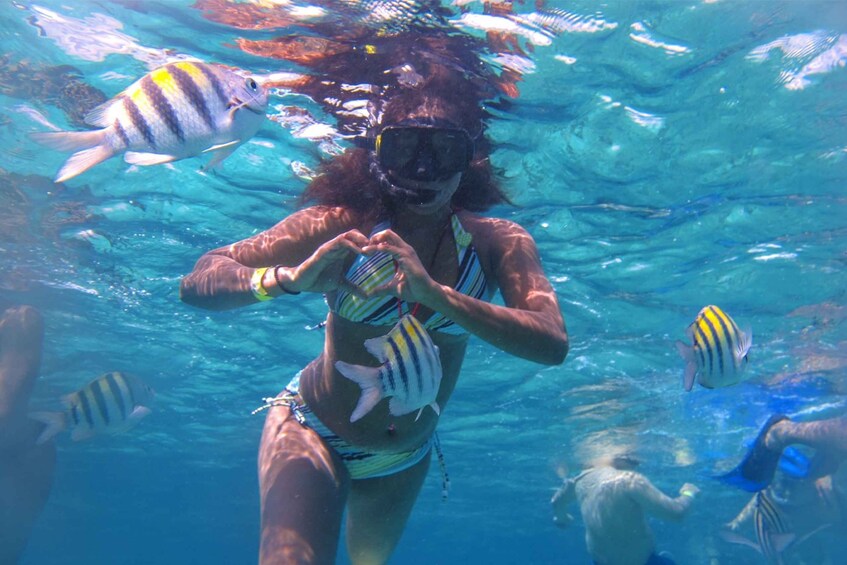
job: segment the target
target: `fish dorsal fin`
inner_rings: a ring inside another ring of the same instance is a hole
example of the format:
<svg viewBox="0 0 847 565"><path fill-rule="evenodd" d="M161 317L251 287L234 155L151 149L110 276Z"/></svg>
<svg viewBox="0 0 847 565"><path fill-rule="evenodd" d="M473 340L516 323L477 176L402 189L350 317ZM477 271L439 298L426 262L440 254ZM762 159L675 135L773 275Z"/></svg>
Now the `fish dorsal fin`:
<svg viewBox="0 0 847 565"><path fill-rule="evenodd" d="M364 342L364 346L368 352L381 362L384 362L387 358L385 354L385 345L389 338L385 335L369 339Z"/></svg>
<svg viewBox="0 0 847 565"><path fill-rule="evenodd" d="M111 125L113 120L109 114L114 105L119 103L123 103L123 95L118 96L99 105L94 108L87 113L84 118L85 123L92 126L107 127Z"/></svg>

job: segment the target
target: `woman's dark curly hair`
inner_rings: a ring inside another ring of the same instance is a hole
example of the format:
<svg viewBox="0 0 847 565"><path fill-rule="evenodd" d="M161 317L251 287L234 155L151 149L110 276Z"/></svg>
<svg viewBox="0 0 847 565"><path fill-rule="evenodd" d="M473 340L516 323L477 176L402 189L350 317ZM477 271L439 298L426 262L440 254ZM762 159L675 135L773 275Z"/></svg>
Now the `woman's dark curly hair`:
<svg viewBox="0 0 847 565"><path fill-rule="evenodd" d="M475 143L475 152L470 166L463 174L458 188L452 199L452 205L457 208L481 213L496 205L511 203L497 182L489 159L490 145L484 135L486 115L478 90L464 74L438 66L428 68L429 76L414 88L401 89L390 93L381 104L380 112L376 117L377 126L368 131L368 136L375 136L382 128L412 118L433 118L449 122L468 131ZM311 181L301 198L302 202L344 207L378 217L390 215L395 203L389 200L380 186L379 180L369 171L370 159L369 150L357 146L348 150L343 154L319 166L318 176Z"/></svg>

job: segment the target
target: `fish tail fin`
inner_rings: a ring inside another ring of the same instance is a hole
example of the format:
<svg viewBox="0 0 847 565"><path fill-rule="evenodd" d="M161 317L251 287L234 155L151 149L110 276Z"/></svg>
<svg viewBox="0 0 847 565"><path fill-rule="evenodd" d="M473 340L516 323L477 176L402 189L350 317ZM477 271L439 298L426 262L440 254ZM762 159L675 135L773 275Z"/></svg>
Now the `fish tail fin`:
<svg viewBox="0 0 847 565"><path fill-rule="evenodd" d="M34 140L44 145L60 151L76 151L63 165L54 182L58 183L63 182L78 175L114 155L114 151L106 142L106 129L92 131L72 132L43 132L30 134Z"/></svg>
<svg viewBox="0 0 847 565"><path fill-rule="evenodd" d="M696 360L695 360L693 347L692 347L678 340L675 343L677 350L686 363L683 381L685 391L691 391L693 387L697 370Z"/></svg>
<svg viewBox="0 0 847 565"><path fill-rule="evenodd" d="M371 411L374 407L383 397L381 382L379 376L379 368L355 365L338 360L335 364L337 370L345 377L357 383L361 387L362 392L356 407L350 417L350 423L355 422Z"/></svg>
<svg viewBox="0 0 847 565"><path fill-rule="evenodd" d="M66 428L67 424L65 414L61 412L35 412L27 414L30 418L46 425L36 440L36 445L42 445L51 439Z"/></svg>
<svg viewBox="0 0 847 565"><path fill-rule="evenodd" d="M31 139L45 146L55 150L67 152L74 152L93 147L102 144L105 138L105 130L77 131L43 132L36 132L30 134Z"/></svg>

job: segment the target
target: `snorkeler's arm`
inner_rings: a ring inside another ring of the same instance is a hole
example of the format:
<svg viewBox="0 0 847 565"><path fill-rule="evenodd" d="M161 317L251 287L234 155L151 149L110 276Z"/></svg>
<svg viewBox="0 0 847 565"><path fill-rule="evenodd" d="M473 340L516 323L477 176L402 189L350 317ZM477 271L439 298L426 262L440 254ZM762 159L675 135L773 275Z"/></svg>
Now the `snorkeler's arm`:
<svg viewBox="0 0 847 565"><path fill-rule="evenodd" d="M575 482L573 478L569 478L564 480L562 485L554 493L551 499L551 504L554 516L553 520L556 525L561 528L566 528L574 522L574 517L567 512L567 506L576 501L575 489L574 486Z"/></svg>
<svg viewBox="0 0 847 565"><path fill-rule="evenodd" d="M475 241L479 241L478 250L484 248L490 267L488 271L494 275L506 306L496 305L467 296L446 285L435 284L426 305L440 312L470 332L506 352L529 360L551 365L563 363L568 351L568 336L555 292L542 268L536 244L533 239L523 228L512 222L493 219L480 219L475 224L479 230L474 236Z"/></svg>
<svg viewBox="0 0 847 565"><path fill-rule="evenodd" d="M327 282L329 268L340 273L340 264L368 241L358 230L352 229L353 219L349 213L337 208L313 207L292 214L271 228L247 239L208 252L199 259L191 273L182 279L179 295L183 301L194 306L214 310L224 310L256 303L257 299L251 289L251 279L258 268L282 265L280 269L269 268L262 278L262 285L271 297L308 291L320 292L331 289L332 283Z"/></svg>
<svg viewBox="0 0 847 565"><path fill-rule="evenodd" d="M679 496L672 498L664 494L658 489L645 477L637 473L631 473L629 493L646 512L658 518L669 521L681 521L687 514L695 497L699 492L699 488L687 482L680 490Z"/></svg>

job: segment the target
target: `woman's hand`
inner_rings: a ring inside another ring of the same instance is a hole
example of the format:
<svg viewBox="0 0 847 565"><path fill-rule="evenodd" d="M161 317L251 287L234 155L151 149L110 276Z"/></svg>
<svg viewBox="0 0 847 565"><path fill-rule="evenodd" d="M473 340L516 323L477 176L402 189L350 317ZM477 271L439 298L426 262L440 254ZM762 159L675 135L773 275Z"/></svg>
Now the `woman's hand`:
<svg viewBox="0 0 847 565"><path fill-rule="evenodd" d="M368 239L359 230L351 230L337 236L318 247L312 255L295 268L285 269L287 277L291 281L284 285L286 290L293 292L305 291L310 292L327 292L341 289L361 296L363 293L361 289L347 280L344 271L345 264L352 255L361 254L368 243Z"/></svg>
<svg viewBox="0 0 847 565"><path fill-rule="evenodd" d="M369 254L380 252L388 253L395 260L396 272L391 281L374 289L370 295L394 295L409 303L419 303L427 305L427 300L432 294L437 283L431 278L422 264L414 248L403 240L397 233L389 229L377 233L372 236L367 246L362 248L362 253Z"/></svg>

